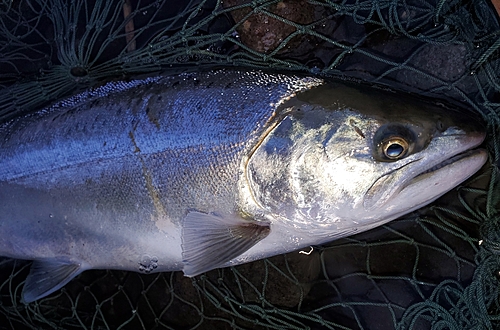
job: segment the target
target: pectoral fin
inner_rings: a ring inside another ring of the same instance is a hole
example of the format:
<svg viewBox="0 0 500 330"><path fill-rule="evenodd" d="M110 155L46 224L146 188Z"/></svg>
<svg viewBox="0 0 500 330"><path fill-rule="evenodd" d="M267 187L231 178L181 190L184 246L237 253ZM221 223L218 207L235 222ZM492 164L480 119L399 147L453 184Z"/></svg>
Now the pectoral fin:
<svg viewBox="0 0 500 330"><path fill-rule="evenodd" d="M65 259L46 259L42 260L35 260L32 265L30 272L25 282L22 294L22 301L26 304L49 295L62 287L76 276L83 271L80 265Z"/></svg>
<svg viewBox="0 0 500 330"><path fill-rule="evenodd" d="M206 271L217 268L234 258L242 254L268 235L270 230L270 224L256 221L248 221L235 216L221 216L193 211L189 213L184 220L182 228L182 244L184 267L183 271L186 276L195 276Z"/></svg>

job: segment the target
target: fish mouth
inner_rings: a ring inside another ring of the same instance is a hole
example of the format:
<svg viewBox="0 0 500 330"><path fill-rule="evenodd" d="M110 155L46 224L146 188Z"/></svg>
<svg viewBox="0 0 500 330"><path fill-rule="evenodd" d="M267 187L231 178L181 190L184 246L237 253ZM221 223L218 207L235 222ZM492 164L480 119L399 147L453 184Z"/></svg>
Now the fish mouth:
<svg viewBox="0 0 500 330"><path fill-rule="evenodd" d="M403 189L409 186L436 174L439 171L448 169L459 162L463 162L476 157L481 157L485 155L486 151L480 148L478 149L474 149L463 152L450 157L446 159L440 163L433 166L429 168L418 174L409 181L403 186Z"/></svg>

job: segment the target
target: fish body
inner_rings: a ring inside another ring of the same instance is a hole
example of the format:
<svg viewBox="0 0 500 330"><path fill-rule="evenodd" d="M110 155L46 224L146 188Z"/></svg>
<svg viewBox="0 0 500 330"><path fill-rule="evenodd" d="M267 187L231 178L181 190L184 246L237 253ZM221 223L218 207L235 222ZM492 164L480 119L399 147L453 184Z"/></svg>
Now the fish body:
<svg viewBox="0 0 500 330"><path fill-rule="evenodd" d="M458 113L450 114L435 106L389 92L299 76L230 70L220 70L207 73L193 73L111 83L79 94L30 115L14 119L0 126L0 256L35 260L23 291L23 301L30 302L54 292L82 271L89 269L120 269L143 272L183 270L188 277L214 268L239 264L329 241L378 226L431 202L475 173L486 161L486 151L474 149L484 140L484 134L471 117Z"/></svg>

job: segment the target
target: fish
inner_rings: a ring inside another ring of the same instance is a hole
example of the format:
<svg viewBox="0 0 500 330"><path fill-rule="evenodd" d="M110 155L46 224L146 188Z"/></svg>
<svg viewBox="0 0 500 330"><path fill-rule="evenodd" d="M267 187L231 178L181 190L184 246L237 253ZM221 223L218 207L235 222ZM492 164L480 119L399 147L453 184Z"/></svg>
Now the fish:
<svg viewBox="0 0 500 330"><path fill-rule="evenodd" d="M0 125L0 256L33 261L22 292L22 301L27 304L57 291L83 271L91 269L118 269L145 273L180 271L190 277L218 268L236 265L320 244L377 227L430 203L471 176L486 163L489 154L480 146L485 138L485 127L471 114L405 94L362 84L290 74L232 69L152 76L112 82L82 92L37 111L11 119Z"/></svg>

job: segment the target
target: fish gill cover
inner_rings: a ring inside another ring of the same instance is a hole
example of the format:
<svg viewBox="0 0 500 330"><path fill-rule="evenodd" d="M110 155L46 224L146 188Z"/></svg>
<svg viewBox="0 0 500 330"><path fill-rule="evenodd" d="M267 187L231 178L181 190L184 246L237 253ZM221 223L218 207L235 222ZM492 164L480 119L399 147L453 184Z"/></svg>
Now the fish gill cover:
<svg viewBox="0 0 500 330"><path fill-rule="evenodd" d="M500 27L493 5L489 1L391 0L323 1L305 0L263 1L259 0L123 1L2 0L0 5L0 117L2 121L29 112L84 89L101 85L110 80L163 71L173 73L201 67L232 66L290 71L322 76L339 76L383 84L427 96L443 98L472 109L488 122L488 145L493 164L467 184L452 191L431 206L377 229L301 253L297 252L231 268L215 270L194 278L186 278L179 272L145 275L120 271L87 271L51 296L27 305L20 303L20 294L31 262L0 259L0 328L11 329L313 329L495 329L500 327L500 217L498 213L499 116L500 112Z"/></svg>

